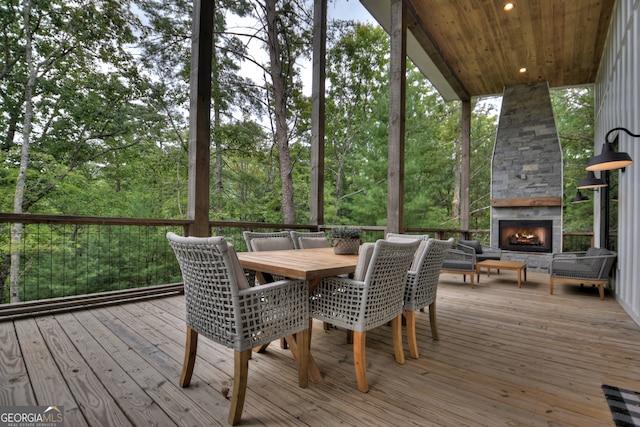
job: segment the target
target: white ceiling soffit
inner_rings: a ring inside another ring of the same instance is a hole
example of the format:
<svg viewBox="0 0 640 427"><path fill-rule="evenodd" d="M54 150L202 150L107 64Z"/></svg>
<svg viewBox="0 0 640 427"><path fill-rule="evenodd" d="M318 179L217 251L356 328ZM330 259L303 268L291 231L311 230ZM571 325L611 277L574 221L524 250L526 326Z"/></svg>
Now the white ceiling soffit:
<svg viewBox="0 0 640 427"><path fill-rule="evenodd" d="M409 29L407 32L407 55L417 67L431 83L446 101L452 101L460 99L430 58L422 48ZM382 27L389 33L390 21L390 0L359 0L363 5Z"/></svg>

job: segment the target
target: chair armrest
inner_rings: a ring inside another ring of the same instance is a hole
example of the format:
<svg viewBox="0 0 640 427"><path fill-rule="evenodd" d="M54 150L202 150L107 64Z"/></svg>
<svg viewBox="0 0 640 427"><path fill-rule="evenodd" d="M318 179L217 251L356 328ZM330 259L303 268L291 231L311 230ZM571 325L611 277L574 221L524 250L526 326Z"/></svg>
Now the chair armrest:
<svg viewBox="0 0 640 427"><path fill-rule="evenodd" d="M283 280L238 291L238 301L239 307L237 311L239 325L236 325L237 333L243 335L236 338L242 342L244 349L249 349L298 332L308 328L309 311L308 282L299 280Z"/></svg>
<svg viewBox="0 0 640 427"><path fill-rule="evenodd" d="M342 293L350 292L351 293L362 294L365 287L365 282L352 279L346 277L332 276L323 279L319 285L314 290L311 295L311 299L316 295L339 292Z"/></svg>
<svg viewBox="0 0 640 427"><path fill-rule="evenodd" d="M469 252L458 249L449 249L445 257L445 260L458 260L471 262L475 263L476 259L475 250L474 252L472 248L468 247L473 252ZM464 245L459 245L462 246Z"/></svg>
<svg viewBox="0 0 640 427"><path fill-rule="evenodd" d="M261 297L270 298L276 295L284 293L290 293L290 298L308 299L308 282L301 280L281 280L241 290L240 289L239 294L240 299L253 297L257 295ZM276 305L280 302L277 301L271 301L268 303Z"/></svg>
<svg viewBox="0 0 640 427"><path fill-rule="evenodd" d="M568 252L554 253L552 256L553 259L559 258L574 259L578 257L584 257L586 253L586 251L580 251L578 252Z"/></svg>
<svg viewBox="0 0 640 427"><path fill-rule="evenodd" d="M316 289L313 290L309 299L309 308L311 317L319 320L328 322L336 326L351 329L359 321L364 297L365 282L341 277L330 277L322 280Z"/></svg>
<svg viewBox="0 0 640 427"><path fill-rule="evenodd" d="M473 254L475 260L475 256L476 252L474 248L472 247L458 242L457 244L457 248L455 249L451 249L449 250L458 251L464 253Z"/></svg>

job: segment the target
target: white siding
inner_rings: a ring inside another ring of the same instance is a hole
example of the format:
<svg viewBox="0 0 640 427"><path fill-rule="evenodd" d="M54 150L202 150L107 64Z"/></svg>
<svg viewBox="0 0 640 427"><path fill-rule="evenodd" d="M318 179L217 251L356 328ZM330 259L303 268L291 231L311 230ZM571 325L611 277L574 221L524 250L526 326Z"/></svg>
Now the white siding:
<svg viewBox="0 0 640 427"><path fill-rule="evenodd" d="M640 0L618 0L614 8L611 24L595 87L595 115L596 129L595 154L599 154L607 131L615 127L624 127L636 134L640 133ZM615 293L618 301L635 321L640 325L640 138L633 138L620 132L619 143L619 150L629 153L635 163L623 172L613 172L619 174L618 197L618 264L616 274ZM599 207L597 202L595 208L596 222L594 232L598 236L599 222Z"/></svg>

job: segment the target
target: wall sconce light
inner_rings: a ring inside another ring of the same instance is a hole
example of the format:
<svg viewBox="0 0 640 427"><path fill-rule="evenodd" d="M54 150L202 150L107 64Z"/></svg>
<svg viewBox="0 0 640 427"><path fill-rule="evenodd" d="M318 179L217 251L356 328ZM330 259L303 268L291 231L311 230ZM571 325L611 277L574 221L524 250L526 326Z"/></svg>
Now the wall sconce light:
<svg viewBox="0 0 640 427"><path fill-rule="evenodd" d="M577 188L580 189L596 189L607 186L607 183L601 178L597 178L592 170L587 172L587 177L579 182Z"/></svg>
<svg viewBox="0 0 640 427"><path fill-rule="evenodd" d="M616 152L614 146L618 144L618 134L613 141L609 141L610 134L616 131L623 131L633 137L640 137L640 134L634 134L625 128L620 127L616 127L607 132L601 154L593 157L589 161L586 170L591 171L613 170L615 169L624 168L633 164L633 161L627 152Z"/></svg>
<svg viewBox="0 0 640 427"><path fill-rule="evenodd" d="M582 203L587 202L590 200L588 197L581 194L580 190L578 190L576 195L571 201L572 204L578 203Z"/></svg>

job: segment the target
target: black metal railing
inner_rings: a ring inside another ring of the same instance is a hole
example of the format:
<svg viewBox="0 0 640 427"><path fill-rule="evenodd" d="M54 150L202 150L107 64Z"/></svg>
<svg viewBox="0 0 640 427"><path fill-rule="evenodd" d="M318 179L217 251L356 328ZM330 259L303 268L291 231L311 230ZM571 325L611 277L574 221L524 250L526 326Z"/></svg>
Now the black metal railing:
<svg viewBox="0 0 640 427"><path fill-rule="evenodd" d="M178 265L166 239L166 232L171 231L188 236L191 220L169 220L16 214L0 213L0 307L9 303L11 287L10 280L11 255L19 256L19 275L15 288L21 302L75 297L79 295L124 293L134 289L145 289L178 283L182 280ZM320 226L305 224L291 225L228 221L210 221L211 235L222 235L235 245L238 251L247 250L241 233L246 230L257 231L268 231L290 229L314 231L323 230L330 236L331 225ZM490 232L483 230L428 229L409 228L404 232L416 234L428 233L433 237L441 239L454 238L476 239L488 244ZM591 245L593 233L571 233L564 236L565 250L583 250ZM385 226L362 226L364 241L373 241L385 237ZM22 224L22 234L19 244L12 242L11 229L15 224Z"/></svg>

